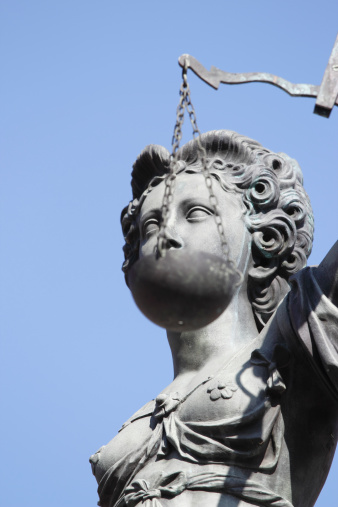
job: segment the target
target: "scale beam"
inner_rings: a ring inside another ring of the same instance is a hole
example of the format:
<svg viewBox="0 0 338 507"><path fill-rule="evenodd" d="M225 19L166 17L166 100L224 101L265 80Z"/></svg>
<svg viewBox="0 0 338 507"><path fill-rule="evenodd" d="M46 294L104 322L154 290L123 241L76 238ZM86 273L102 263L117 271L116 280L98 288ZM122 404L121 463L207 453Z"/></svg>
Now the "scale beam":
<svg viewBox="0 0 338 507"><path fill-rule="evenodd" d="M197 59L185 53L179 57L179 65L190 69L205 82L217 90L220 83L231 84L240 84L252 82L263 82L271 84L280 88L292 96L307 97L317 98L314 113L328 118L334 105L338 106L338 34L321 84L322 85L302 84L295 84L273 74L257 72L249 73L229 73L212 66L209 72Z"/></svg>

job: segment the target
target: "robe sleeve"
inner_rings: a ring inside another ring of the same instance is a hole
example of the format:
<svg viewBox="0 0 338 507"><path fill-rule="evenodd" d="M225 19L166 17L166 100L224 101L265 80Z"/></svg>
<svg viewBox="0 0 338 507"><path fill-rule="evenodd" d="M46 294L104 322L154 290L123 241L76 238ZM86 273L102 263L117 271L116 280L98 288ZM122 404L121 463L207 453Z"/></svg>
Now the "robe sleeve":
<svg viewBox="0 0 338 507"><path fill-rule="evenodd" d="M324 380L329 383L336 397L338 398L338 309L323 293L314 275L315 268L305 268L299 272L290 279L291 290L288 296L288 312L291 325L295 334L301 341L307 352L311 357L315 367L320 370L325 379Z"/></svg>

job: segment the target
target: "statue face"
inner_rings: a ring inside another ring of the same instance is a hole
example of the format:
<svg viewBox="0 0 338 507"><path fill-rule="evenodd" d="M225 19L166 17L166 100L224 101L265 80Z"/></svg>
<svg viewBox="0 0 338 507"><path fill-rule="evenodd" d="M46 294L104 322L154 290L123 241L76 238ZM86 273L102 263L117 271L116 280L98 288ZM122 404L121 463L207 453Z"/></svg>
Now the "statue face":
<svg viewBox="0 0 338 507"><path fill-rule="evenodd" d="M209 193L202 174L191 174L183 173L177 176L173 192L173 199L171 204L167 230L170 237L170 248L184 248L222 255L222 251L220 239L209 200ZM223 190L217 181L213 179L213 189L218 201L224 229L229 248L229 254L238 266L250 240L250 235L245 225L241 202L241 196ZM140 241L139 257L153 254L157 241L165 183L163 182L152 190L143 203L139 217Z"/></svg>

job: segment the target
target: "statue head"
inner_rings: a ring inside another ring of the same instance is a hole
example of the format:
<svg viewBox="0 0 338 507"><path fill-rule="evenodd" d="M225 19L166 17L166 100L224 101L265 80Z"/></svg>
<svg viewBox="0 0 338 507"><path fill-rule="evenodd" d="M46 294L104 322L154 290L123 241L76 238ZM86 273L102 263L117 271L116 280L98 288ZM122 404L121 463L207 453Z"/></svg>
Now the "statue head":
<svg viewBox="0 0 338 507"><path fill-rule="evenodd" d="M248 295L259 329L263 327L289 289L289 277L306 265L307 258L311 252L314 228L312 211L309 199L303 187L303 177L298 163L285 154L272 152L264 148L257 142L231 131L222 130L205 133L201 137L201 142L206 151L207 162L211 175L223 191L237 196L238 204L251 237L251 252L252 260L248 275ZM124 247L125 261L122 268L125 273L139 257L140 245L139 214L143 204L152 190L164 180L169 171L170 161L170 153L163 147L156 145L149 145L140 154L133 166L132 181L133 200L122 210L121 221L126 243ZM192 140L177 151L177 174L197 174L202 172L197 140Z"/></svg>

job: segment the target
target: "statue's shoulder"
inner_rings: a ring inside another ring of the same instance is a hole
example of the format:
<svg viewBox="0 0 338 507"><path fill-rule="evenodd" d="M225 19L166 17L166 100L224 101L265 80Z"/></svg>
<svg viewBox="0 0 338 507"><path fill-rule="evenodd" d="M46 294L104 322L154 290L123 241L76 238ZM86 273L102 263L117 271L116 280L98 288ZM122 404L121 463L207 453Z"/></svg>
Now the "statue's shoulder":
<svg viewBox="0 0 338 507"><path fill-rule="evenodd" d="M136 412L124 423L119 431L120 432L121 431L127 426L133 422L144 417L150 416L153 412L155 407L155 400L152 400L148 402Z"/></svg>

